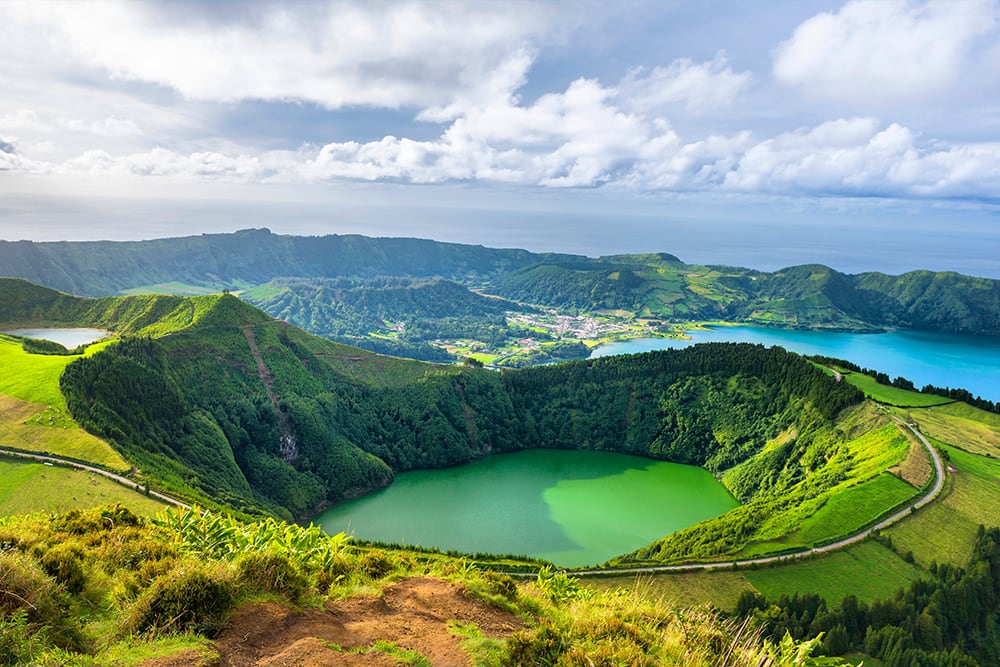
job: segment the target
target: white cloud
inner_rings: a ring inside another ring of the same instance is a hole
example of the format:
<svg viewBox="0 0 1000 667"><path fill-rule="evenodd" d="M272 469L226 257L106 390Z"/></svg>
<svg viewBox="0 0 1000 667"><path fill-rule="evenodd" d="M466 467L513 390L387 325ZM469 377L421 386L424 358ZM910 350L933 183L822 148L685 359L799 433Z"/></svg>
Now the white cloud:
<svg viewBox="0 0 1000 667"><path fill-rule="evenodd" d="M756 193L937 198L964 197L997 199L995 184L1000 181L1000 143L943 145L923 145L910 129L894 123L883 128L872 118L854 118L828 122L815 127L782 134L757 144L746 150L725 177L723 184L724 189Z"/></svg>
<svg viewBox="0 0 1000 667"><path fill-rule="evenodd" d="M689 59L679 59L664 67L656 67L648 71L640 67L631 71L619 87L619 93L629 108L649 113L656 113L676 105L682 105L695 112L727 106L748 86L752 79L751 72L733 72L725 53L720 51L712 61L695 63Z"/></svg>
<svg viewBox="0 0 1000 667"><path fill-rule="evenodd" d="M24 108L20 108L15 111L0 116L0 129L5 130L48 130L47 125L41 121L33 110Z"/></svg>
<svg viewBox="0 0 1000 667"><path fill-rule="evenodd" d="M83 120L74 118L60 120L59 124L64 128L74 132L90 133L96 136L114 138L140 136L143 132L133 120L111 116L98 121L87 122Z"/></svg>
<svg viewBox="0 0 1000 667"><path fill-rule="evenodd" d="M289 3L240 6L247 10L218 20L169 20L171 14L139 3L79 2L61 3L0 3L0 20L47 37L65 63L84 63L101 69L116 79L161 84L191 99L225 101L252 99L309 101L331 108L360 105L396 108L447 106L460 97L479 101L506 94L522 82L531 60L527 37L544 33L554 12L542 5L519 3L515 11L501 3L400 2L391 4L355 2Z"/></svg>
<svg viewBox="0 0 1000 667"><path fill-rule="evenodd" d="M564 93L544 95L531 105L481 108L455 121L439 138L427 142L389 136L373 142L339 142L292 151L249 151L229 150L184 152L160 148L122 155L91 149L63 162L30 160L17 153L0 154L0 169L24 173L99 176L110 185L117 178L157 181L312 184L339 180L398 181L406 183L440 183L454 181L508 183L539 187L590 187L611 184L637 191L706 192L826 197L953 198L997 199L996 183L1000 181L1000 143L929 143L905 126L865 117L839 119L757 140L749 131L685 140L666 121L623 112L616 104L616 90L585 79L573 82Z"/></svg>
<svg viewBox="0 0 1000 667"><path fill-rule="evenodd" d="M1000 9L996 0L933 0L926 2L903 0L851 0L837 12L825 12L812 17L797 27L790 39L780 44L775 52L773 74L779 82L800 88L812 96L841 101L912 99L945 91L958 79L967 55L981 36L996 31Z"/></svg>

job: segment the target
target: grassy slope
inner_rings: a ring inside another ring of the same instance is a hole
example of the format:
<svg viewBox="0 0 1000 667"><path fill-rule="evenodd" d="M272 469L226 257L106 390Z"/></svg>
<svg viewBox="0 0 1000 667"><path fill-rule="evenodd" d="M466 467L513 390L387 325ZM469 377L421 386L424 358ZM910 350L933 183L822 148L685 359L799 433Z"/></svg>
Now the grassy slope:
<svg viewBox="0 0 1000 667"><path fill-rule="evenodd" d="M73 509L84 509L114 503L122 503L139 515L150 516L164 509L164 504L95 474L60 467L31 463L0 457L0 516L39 512L63 512ZM45 489L44 494L37 493L37 489Z"/></svg>
<svg viewBox="0 0 1000 667"><path fill-rule="evenodd" d="M727 600L733 600L735 596L726 591L744 587L740 582L748 581L742 573L730 573L710 574L704 573L691 575L671 575L676 586L685 592L682 597L689 599L705 596L725 605ZM833 581L848 579L859 563L890 563L883 558L873 558L872 554L878 552L866 544L844 552L847 559L826 559L824 567ZM387 371L386 365L395 366L394 360L367 356L365 362L346 354L348 347L343 355L334 355L334 363L353 376L356 381L371 382ZM958 485L958 493L948 497L961 509L979 517L990 516L989 512L979 511L977 499L984 492L988 492L989 479L984 479L982 467L971 466L979 471L980 475L970 473L964 484ZM811 578L794 574L777 576L772 573L762 578L764 588L786 586L785 591L806 590L815 585L835 592L836 587L823 583L824 578L816 579L814 585ZM942 418L951 428L968 431L971 425L980 424L975 418L983 418L978 411L972 412L958 403L933 409L947 416ZM917 521L932 511L933 507L927 509L905 522L899 529ZM925 557L925 549L915 551L918 564L930 562ZM399 373L403 368L394 368L388 375L399 378L406 373ZM908 569L897 564L890 567L892 571L905 573ZM970 523L968 529L958 531L963 534L974 529L974 523ZM784 566L792 573L798 565ZM991 432L988 427L984 437L989 436ZM966 460L959 464L970 467ZM964 552L955 557L966 557ZM959 528L966 528L959 521ZM855 550L861 550L860 554L854 554ZM949 524L945 530L951 530ZM757 576L756 572L748 576Z"/></svg>
<svg viewBox="0 0 1000 667"><path fill-rule="evenodd" d="M912 552L918 564L927 568L933 561L963 566L971 555L973 539L980 524L991 526L1000 525L1000 464L994 460L968 453L935 441L951 457L950 466L955 470L949 474L949 483L939 500L886 532L896 549L903 553Z"/></svg>
<svg viewBox="0 0 1000 667"><path fill-rule="evenodd" d="M0 366L4 371L0 376L0 446L45 452L91 462L116 470L126 470L130 467L125 460L105 442L85 432L67 415L65 402L59 390L59 377L66 366L78 357L74 356L26 354L17 339L0 335ZM87 348L84 356L90 356L111 343L98 343Z"/></svg>
<svg viewBox="0 0 1000 667"><path fill-rule="evenodd" d="M933 406L952 402L951 399L931 394L924 394L877 383L873 377L860 373L845 373L844 377L846 381L863 391L867 397L879 402L896 406L913 407Z"/></svg>
<svg viewBox="0 0 1000 667"><path fill-rule="evenodd" d="M324 637L339 629L340 642L359 642L362 653L389 632L401 637L395 655L413 660L405 664L430 664L428 658L412 650L413 634L384 619L391 602L379 599L372 609L371 599L397 582L433 581L436 591L457 595L484 627L461 632L480 640L464 644L473 664L556 664L619 664L678 664L708 667L725 661L733 667L749 667L762 664L792 665L790 660L775 663L776 651L751 635L739 637L736 623L724 621L710 611L617 590L595 593L559 573L520 586L506 576L480 572L461 559L358 548L340 537L324 537L315 530L273 522L243 524L224 517L172 511L162 514L160 526L153 526L117 507L79 513L0 519L0 542L11 546L0 554L6 592L2 610L22 612L19 619L8 614L0 616L6 654L16 664L137 665L147 658L193 647L203 656L206 637L224 631L215 647L227 664L239 659L247 636L227 636L223 626L238 606L253 605L258 618L276 618L275 610L295 609L283 622L293 638ZM463 612L415 598L406 603L410 610L441 624ZM342 634L345 618L325 606L330 602L360 596L350 616L365 626L365 632ZM188 652L168 664L191 664L197 658Z"/></svg>
<svg viewBox="0 0 1000 667"><path fill-rule="evenodd" d="M906 562L895 553L878 542L868 541L855 547L793 564L746 571L746 576L753 586L772 600L782 593L805 592L817 593L829 601L839 601L847 595L855 595L861 600L871 600L890 597L899 589L905 587L912 581L926 575L916 567Z"/></svg>

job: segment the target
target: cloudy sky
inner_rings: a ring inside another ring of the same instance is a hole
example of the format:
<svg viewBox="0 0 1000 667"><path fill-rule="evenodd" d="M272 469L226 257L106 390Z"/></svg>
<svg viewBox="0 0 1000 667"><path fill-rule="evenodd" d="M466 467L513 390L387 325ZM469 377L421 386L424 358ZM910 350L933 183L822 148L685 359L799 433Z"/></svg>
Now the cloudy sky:
<svg viewBox="0 0 1000 667"><path fill-rule="evenodd" d="M688 252L696 260L767 264L766 251L865 269L875 246L916 234L924 241L901 240L902 253L887 268L916 265L1000 274L1000 142L1000 0L773 0L749 3L724 0L625 2L200 2L188 0L137 2L5 2L0 12L0 238L139 238L266 225L276 232L400 234L591 253L632 250Z"/></svg>

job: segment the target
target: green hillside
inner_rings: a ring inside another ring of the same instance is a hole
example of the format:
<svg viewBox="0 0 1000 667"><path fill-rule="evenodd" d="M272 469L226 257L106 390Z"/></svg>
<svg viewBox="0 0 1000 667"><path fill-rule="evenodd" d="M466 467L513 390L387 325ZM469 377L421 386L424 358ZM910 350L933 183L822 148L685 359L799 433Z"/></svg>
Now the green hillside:
<svg viewBox="0 0 1000 667"><path fill-rule="evenodd" d="M604 259L590 262L539 264L501 275L490 286L496 294L519 301L566 307L582 311L623 310L640 316L664 318L673 321L721 320L787 327L872 331L893 327L994 336L1000 334L1000 281L969 277L958 274L916 271L897 276L872 273L847 275L821 265L796 266L769 273L734 267L704 267L642 256L616 256L613 264Z"/></svg>
<svg viewBox="0 0 1000 667"><path fill-rule="evenodd" d="M308 516L326 504L385 485L397 471L458 464L499 451L542 446L618 451L705 466L743 502L739 508L619 558L621 564L755 556L828 542L872 522L917 493L927 478L908 438L849 382L837 382L812 363L778 348L726 343L495 373L467 366L442 366L382 356L314 336L270 317L232 296L78 298L7 280L0 301L0 322L87 325L134 332L70 356L35 354L11 336L0 340L5 359L29 372L36 360L46 371L22 387L8 375L1 399L9 434L54 428L34 423L34 404L10 395L29 390L51 402L59 395L75 420L102 437L155 485L211 507L287 518ZM211 645L205 639L233 609L256 609L255 596L313 605L430 572L530 609L533 627L485 643L508 664L531 664L555 649L565 662L604 651L612 665L638 654L657 661L680 651L668 636L697 636L714 621L640 593L595 593L569 577L544 572L533 585L514 586L444 556L354 547L338 541L329 563L313 555L301 561L290 549L247 551L257 532L275 536L278 524L176 514L169 534L107 508L89 513L0 520L4 567L42 596L3 609L1 652L44 663L111 664L125 656L230 650L224 633ZM928 404L921 395L895 389L898 414L919 422L951 458L953 483L942 499L890 529L881 541L865 543L817 560L756 571L673 575L712 589L730 580L759 597L741 597L738 605L778 641L786 629L800 641L826 632L821 651L863 650L884 660L931 660L960 666L995 654L989 629L996 604L985 600L974 641L949 624L950 614L969 613L963 591L991 596L996 533L976 529L977 522L995 523L996 503L983 501L998 476L995 417L960 403ZM50 468L11 464L9 502L46 476ZM163 596L196 634L170 639L155 617ZM65 476L63 495L132 496ZM188 585L222 594L218 607L176 597ZM715 664L731 640L708 644L691 664ZM113 547L118 554L157 553L146 568L108 555ZM859 617L878 626L871 639L852 625ZM836 602L839 594L859 590L860 606ZM791 590L821 592L830 604L811 596L781 597ZM748 635L746 647L758 662L764 650ZM721 625L714 636L737 637L735 626ZM665 608L686 626L662 625ZM914 581L903 598L879 599ZM858 588L853 582L877 571L881 577ZM142 640L117 641L142 626ZM284 539L300 540L292 529L282 528Z"/></svg>
<svg viewBox="0 0 1000 667"><path fill-rule="evenodd" d="M130 242L66 242L0 241L0 266L4 275L20 277L62 291L93 296L111 295L143 286L162 286L172 282L191 287L236 288L262 284L276 277L293 276L315 278L399 276L461 279L486 277L560 255L540 255L521 250L496 249L407 238L372 238L356 235L338 235L302 237L272 234L268 229L250 229L232 233Z"/></svg>
<svg viewBox="0 0 1000 667"><path fill-rule="evenodd" d="M872 331L890 327L996 336L1000 331L1000 281L948 273L914 271L898 276L870 273L847 275L821 265L794 266L770 273L737 267L691 265L665 253L592 258L437 242L428 240L337 235L313 237L284 236L261 230L134 242L45 243L0 241L0 266L5 274L71 293L98 296L139 292L195 294L208 290L248 290L248 298L274 316L286 317L322 336L364 336L367 346L375 346L384 335L376 329L355 333L337 333L339 316L346 315L354 328L379 316L380 308L400 304L399 284L385 278L449 280L519 302L554 308L564 314L612 311L623 317L655 318L675 322L722 320L777 326ZM425 332L397 345L427 354L433 328L457 326L462 308L424 317ZM332 298L327 290L340 279L353 283L345 294ZM415 292L407 296L427 306L428 300ZM286 282L252 290L276 279ZM481 342L495 330L477 333ZM471 297L453 294L463 304Z"/></svg>
<svg viewBox="0 0 1000 667"><path fill-rule="evenodd" d="M455 282L432 279L387 278L366 280L354 279L296 279L276 279L240 293L241 298L278 318L326 338L356 345L376 352L430 361L450 361L454 358L445 351L428 343L436 339L455 339L468 338L487 341L492 345L502 345L512 336L524 337L526 331L507 327L505 312L512 310L531 310L503 299L484 297Z"/></svg>
<svg viewBox="0 0 1000 667"><path fill-rule="evenodd" d="M320 338L269 317L232 296L77 299L56 295L49 310L34 310L36 319L56 322L77 309L133 323L134 304L170 303L161 322L142 319L138 331L156 335L125 338L66 367L59 383L71 416L87 430L105 439L161 487L207 505L298 518L311 516L326 505L388 485L397 471L457 465L496 452L536 447L576 448L619 452L702 466L718 475L744 505L718 519L693 527L629 558L666 561L779 551L836 537L841 527L824 531L808 520L834 495L873 479L905 458L910 445L882 415L860 404L864 396L848 383L838 383L814 365L781 349L743 344L719 344L496 373L467 366L442 366L381 356ZM874 496L870 514L873 518L907 496L902 488Z"/></svg>

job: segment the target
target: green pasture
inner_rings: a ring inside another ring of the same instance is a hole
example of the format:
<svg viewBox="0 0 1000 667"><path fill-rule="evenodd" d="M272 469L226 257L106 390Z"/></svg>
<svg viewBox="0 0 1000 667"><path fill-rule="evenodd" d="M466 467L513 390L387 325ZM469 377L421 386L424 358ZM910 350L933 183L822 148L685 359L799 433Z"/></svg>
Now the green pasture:
<svg viewBox="0 0 1000 667"><path fill-rule="evenodd" d="M15 397L25 401L42 404L65 409L65 402L59 389L59 378L67 365L80 357L76 355L49 355L29 354L23 350L20 339L0 334L0 394ZM90 356L110 345L110 340L88 346L83 356Z"/></svg>
<svg viewBox="0 0 1000 667"><path fill-rule="evenodd" d="M818 511L803 522L800 529L789 538L804 545L817 544L840 536L852 534L874 522L890 509L897 506L918 493L917 489L890 473L883 473L877 477L832 495Z"/></svg>
<svg viewBox="0 0 1000 667"><path fill-rule="evenodd" d="M934 561L963 566L971 555L973 542L979 525L1000 526L1000 462L963 451L936 441L936 445L949 455L949 466L954 469L949 475L948 484L937 501L923 508L899 524L885 531L899 552L913 552L917 563L925 567Z"/></svg>
<svg viewBox="0 0 1000 667"><path fill-rule="evenodd" d="M151 516L165 508L165 504L93 473L37 463L20 462L6 457L0 457L0 517L41 511L50 512L63 512L73 509L84 509L112 503L121 503L141 515Z"/></svg>
<svg viewBox="0 0 1000 667"><path fill-rule="evenodd" d="M683 605L696 605L709 603L720 609L728 610L735 609L741 593L754 590L741 571L726 570L716 571L701 570L681 573L666 573L588 577L582 580L587 585L600 590L627 588L637 591L652 599L662 599L676 602Z"/></svg>
<svg viewBox="0 0 1000 667"><path fill-rule="evenodd" d="M29 354L23 351L18 340L0 334L0 442L0 446L44 452L90 462L115 470L125 470L130 467L125 460L105 442L83 430L70 417L59 389L59 378L66 366L79 356ZM98 343L87 348L85 355L91 355L110 343Z"/></svg>
<svg viewBox="0 0 1000 667"><path fill-rule="evenodd" d="M908 417L917 424L924 433L941 441L952 444L972 453L1000 457L1000 415L975 408L965 403L952 403L931 408L908 411Z"/></svg>
<svg viewBox="0 0 1000 667"><path fill-rule="evenodd" d="M889 548L872 539L846 549L806 560L764 568L744 570L746 579L758 590L770 599L775 599L783 593L790 595L796 593L815 593L825 598L831 604L835 604L848 595L855 595L859 600L868 601L893 596L897 590L908 586L910 582L925 576L924 572L901 558Z"/></svg>
<svg viewBox="0 0 1000 667"><path fill-rule="evenodd" d="M875 401L896 406L911 407L932 406L952 402L948 398L931 394L924 394L877 383L873 377L860 373L844 373L844 380L866 393L865 395Z"/></svg>

